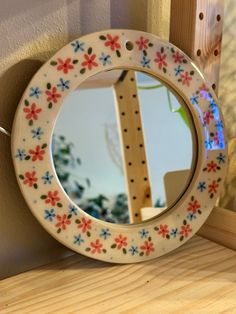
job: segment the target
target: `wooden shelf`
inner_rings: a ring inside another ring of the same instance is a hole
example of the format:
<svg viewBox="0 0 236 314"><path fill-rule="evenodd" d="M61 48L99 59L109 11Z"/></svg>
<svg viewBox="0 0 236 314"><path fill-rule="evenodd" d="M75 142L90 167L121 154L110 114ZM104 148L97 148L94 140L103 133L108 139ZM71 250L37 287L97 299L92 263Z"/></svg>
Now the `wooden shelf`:
<svg viewBox="0 0 236 314"><path fill-rule="evenodd" d="M219 313L223 312L235 313L236 307L236 252L208 240L195 236L186 244L171 254L149 262L130 265L114 265L96 261L76 254L60 261L1 281L0 286L0 313L84 313L208 313Z"/></svg>

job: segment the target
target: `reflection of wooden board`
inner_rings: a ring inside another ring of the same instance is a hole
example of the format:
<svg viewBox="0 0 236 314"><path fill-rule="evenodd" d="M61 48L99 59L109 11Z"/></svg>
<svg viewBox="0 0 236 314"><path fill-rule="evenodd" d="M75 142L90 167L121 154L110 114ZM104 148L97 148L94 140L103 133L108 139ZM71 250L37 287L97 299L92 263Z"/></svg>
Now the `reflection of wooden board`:
<svg viewBox="0 0 236 314"><path fill-rule="evenodd" d="M135 75L135 71L124 71L119 81L114 86L116 98L117 117L120 129L121 147L123 155L124 166L128 192L128 200L131 222L141 222L141 207L151 207L152 203L150 187L146 157L144 139L142 128L141 114L138 97Z"/></svg>
<svg viewBox="0 0 236 314"><path fill-rule="evenodd" d="M166 198L166 206L168 207L172 205L178 198L181 194L181 192L184 192L184 187L186 187L186 184L189 178L189 174L191 170L192 169L186 169L188 170L183 170L167 172L164 177L164 181Z"/></svg>

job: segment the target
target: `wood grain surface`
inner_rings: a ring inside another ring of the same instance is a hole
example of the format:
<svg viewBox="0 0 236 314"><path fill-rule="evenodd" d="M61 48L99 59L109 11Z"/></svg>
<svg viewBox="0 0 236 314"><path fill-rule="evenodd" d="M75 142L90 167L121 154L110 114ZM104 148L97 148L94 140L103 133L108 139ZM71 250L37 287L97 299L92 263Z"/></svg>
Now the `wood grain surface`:
<svg viewBox="0 0 236 314"><path fill-rule="evenodd" d="M100 313L204 313L236 313L236 252L221 246L203 238L195 236L190 241L174 252L158 259L148 262L131 265L113 265L100 262L77 255L72 256L59 262L18 275L0 282L0 313L25 313L89 313L93 314Z"/></svg>

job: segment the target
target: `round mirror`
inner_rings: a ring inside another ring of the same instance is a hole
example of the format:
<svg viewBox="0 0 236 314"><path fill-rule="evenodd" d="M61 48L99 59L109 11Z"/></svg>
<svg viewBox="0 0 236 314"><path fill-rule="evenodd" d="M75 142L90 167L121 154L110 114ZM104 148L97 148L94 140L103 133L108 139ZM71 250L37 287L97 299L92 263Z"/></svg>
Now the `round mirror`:
<svg viewBox="0 0 236 314"><path fill-rule="evenodd" d="M169 209L176 203L186 189L191 179L195 165L194 154L196 147L196 140L192 120L183 100L171 88L164 85L155 78L142 72L129 71L121 69L101 73L94 76L85 82L69 96L63 106L57 121L54 131L52 146L52 154L55 168L59 181L71 199L83 210L94 217L109 222L123 224L145 220L160 214Z"/></svg>

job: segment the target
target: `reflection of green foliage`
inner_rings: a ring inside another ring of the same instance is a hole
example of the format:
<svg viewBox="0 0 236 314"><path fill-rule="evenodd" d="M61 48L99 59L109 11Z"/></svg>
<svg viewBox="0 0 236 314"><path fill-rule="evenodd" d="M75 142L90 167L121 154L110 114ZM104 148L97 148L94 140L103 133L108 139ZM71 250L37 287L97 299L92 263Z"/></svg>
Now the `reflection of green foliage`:
<svg viewBox="0 0 236 314"><path fill-rule="evenodd" d="M118 194L113 201L112 201L105 196L101 194L93 198L85 198L84 194L87 188L89 188L91 184L89 179L78 176L74 173L78 173L78 168L81 164L80 158L75 157L73 151L74 143L68 143L64 136L53 135L52 152L56 173L57 171L58 178L67 194L86 212L96 218L111 222L122 223L128 223L129 221L127 200L127 196L124 194Z"/></svg>
<svg viewBox="0 0 236 314"><path fill-rule="evenodd" d="M80 158L75 158L73 151L73 144L67 142L64 136L53 135L52 152L55 169L57 173L59 181L60 181L64 189L72 200L87 213L96 218L113 223L129 223L128 204L127 195L123 193L117 194L113 200L101 194L93 198L85 198L84 195L85 191L91 186L90 179L78 176L74 173L78 173L78 168L81 164ZM158 199L154 207L162 207L165 205Z"/></svg>

